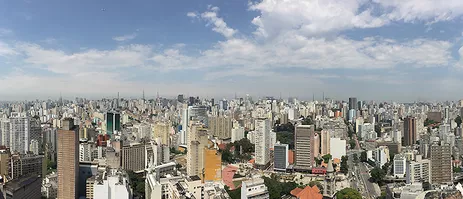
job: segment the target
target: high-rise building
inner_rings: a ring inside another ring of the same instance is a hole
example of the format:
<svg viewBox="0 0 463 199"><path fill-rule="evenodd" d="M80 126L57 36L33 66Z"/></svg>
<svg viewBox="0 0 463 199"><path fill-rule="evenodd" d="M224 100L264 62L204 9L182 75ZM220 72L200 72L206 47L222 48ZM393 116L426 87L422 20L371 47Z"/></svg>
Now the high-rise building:
<svg viewBox="0 0 463 199"><path fill-rule="evenodd" d="M203 180L204 158L204 149L208 144L207 130L201 126L197 124L192 124L189 131L187 147L188 148L187 155L187 172L188 176L200 176Z"/></svg>
<svg viewBox="0 0 463 199"><path fill-rule="evenodd" d="M312 153L313 153L312 157L318 157L320 153L320 135L316 132L315 131L313 138Z"/></svg>
<svg viewBox="0 0 463 199"><path fill-rule="evenodd" d="M322 130L321 133L321 154L322 156L328 154L330 154L330 132L326 130Z"/></svg>
<svg viewBox="0 0 463 199"><path fill-rule="evenodd" d="M449 143L444 144L440 145L436 142L431 145L430 159L431 161L431 184L434 184L449 183L453 182L453 172L452 165L451 148Z"/></svg>
<svg viewBox="0 0 463 199"><path fill-rule="evenodd" d="M295 137L294 141L295 145L295 168L299 170L310 170L314 164L314 157L312 157L313 153L312 151L314 131L314 126L312 125L299 125L295 127Z"/></svg>
<svg viewBox="0 0 463 199"><path fill-rule="evenodd" d="M130 144L123 146L121 152L122 150L121 162L122 160L122 168L126 170L130 170L134 172L140 172L144 171L145 167L145 146L144 144L136 143L130 143Z"/></svg>
<svg viewBox="0 0 463 199"><path fill-rule="evenodd" d="M288 152L289 148L288 144L280 144L278 143L274 145L274 170L279 171L286 171L286 169L289 165L289 161Z"/></svg>
<svg viewBox="0 0 463 199"><path fill-rule="evenodd" d="M94 199L132 199L132 191L129 185L129 181L128 176L120 172L116 172L116 170L112 170L104 173L101 177L98 177L93 185L93 189L92 190Z"/></svg>
<svg viewBox="0 0 463 199"><path fill-rule="evenodd" d="M270 120L269 120L265 118L259 118L255 120L255 152L256 157L255 162L258 166L259 165L263 166L268 164L270 160L270 131L271 129L270 124Z"/></svg>
<svg viewBox="0 0 463 199"><path fill-rule="evenodd" d="M110 135L110 136L114 134L117 131L121 131L121 122L120 113L111 112L107 112L106 115L106 134Z"/></svg>
<svg viewBox="0 0 463 199"><path fill-rule="evenodd" d="M11 118L10 119L10 147L11 151L19 152L22 153L26 153L29 151L30 143L30 118L28 117L22 116L19 114L13 114Z"/></svg>
<svg viewBox="0 0 463 199"><path fill-rule="evenodd" d="M0 122L0 138L1 140L0 145L5 146L10 146L10 120L8 119L1 119Z"/></svg>
<svg viewBox="0 0 463 199"><path fill-rule="evenodd" d="M181 120L182 124L182 128L180 132L180 144L186 145L187 143L187 135L188 135L190 119L189 114L189 109L187 105L188 104L183 104L182 113L182 118Z"/></svg>
<svg viewBox="0 0 463 199"><path fill-rule="evenodd" d="M402 154L397 154L394 156L393 163L393 176L395 177L402 178L405 176L406 172L406 159L404 155Z"/></svg>
<svg viewBox="0 0 463 199"><path fill-rule="evenodd" d="M244 127L238 126L239 127L234 127L231 132L231 142L235 142L240 140L244 138L244 135L245 131Z"/></svg>
<svg viewBox="0 0 463 199"><path fill-rule="evenodd" d="M74 122L72 118L65 118L63 122L63 127L58 130L57 162L58 182L58 198L63 199L73 199L78 198L77 187L78 187L79 161L79 149L78 130L76 126L74 126Z"/></svg>
<svg viewBox="0 0 463 199"><path fill-rule="evenodd" d="M153 133L153 138L156 139L160 139L162 142L157 144L163 144L169 146L170 146L170 137L171 127L168 123L164 122L158 122L154 124Z"/></svg>
<svg viewBox="0 0 463 199"><path fill-rule="evenodd" d="M330 138L330 154L331 154L333 159L336 158L341 159L341 157L346 155L346 144L347 146L346 140L344 140L340 138Z"/></svg>
<svg viewBox="0 0 463 199"><path fill-rule="evenodd" d="M416 132L416 118L412 117L406 117L404 121L404 146L413 146L416 142L417 138L416 137L417 130Z"/></svg>
<svg viewBox="0 0 463 199"><path fill-rule="evenodd" d="M353 97L350 97L349 100L349 110L358 110L358 107L357 98Z"/></svg>
<svg viewBox="0 0 463 199"><path fill-rule="evenodd" d="M179 103L183 103L184 101L184 95L183 94L179 94L177 98L177 100Z"/></svg>
<svg viewBox="0 0 463 199"><path fill-rule="evenodd" d="M416 155L416 161L409 161L407 162L406 173L406 182L407 184L423 182L430 182L431 173L430 172L431 163L429 159L422 159L420 155Z"/></svg>
<svg viewBox="0 0 463 199"><path fill-rule="evenodd" d="M207 127L208 125L208 114L207 116L208 108L205 106L190 106L192 107L188 107L188 117L193 119L196 120L203 122Z"/></svg>
<svg viewBox="0 0 463 199"><path fill-rule="evenodd" d="M220 139L227 139L231 137L232 125L232 121L230 117L224 116L212 116L214 117L209 117L208 122L209 120L209 129L212 134Z"/></svg>

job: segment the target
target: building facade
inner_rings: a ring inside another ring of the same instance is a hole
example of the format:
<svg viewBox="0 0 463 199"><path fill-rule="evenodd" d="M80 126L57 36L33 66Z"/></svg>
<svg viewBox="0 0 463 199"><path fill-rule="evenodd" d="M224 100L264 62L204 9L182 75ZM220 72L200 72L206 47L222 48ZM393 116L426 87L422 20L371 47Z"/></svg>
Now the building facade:
<svg viewBox="0 0 463 199"><path fill-rule="evenodd" d="M79 144L77 127L74 125L74 121L70 118L66 118L63 122L62 128L58 130L57 162L58 182L58 198L74 199L78 197L77 189L78 185L79 163L79 150L78 146Z"/></svg>
<svg viewBox="0 0 463 199"><path fill-rule="evenodd" d="M314 126L312 125L299 125L295 127L295 158L294 162L295 164L295 168L299 170L310 170L314 165L314 157L312 157L313 153L312 151L314 131Z"/></svg>

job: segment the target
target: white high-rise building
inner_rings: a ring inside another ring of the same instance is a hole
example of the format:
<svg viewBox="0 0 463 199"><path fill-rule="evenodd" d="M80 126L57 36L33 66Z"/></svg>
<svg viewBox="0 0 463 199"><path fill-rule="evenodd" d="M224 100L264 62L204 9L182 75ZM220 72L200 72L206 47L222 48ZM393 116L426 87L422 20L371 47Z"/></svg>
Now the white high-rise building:
<svg viewBox="0 0 463 199"><path fill-rule="evenodd" d="M241 199L268 199L269 197L269 193L267 188L264 183L264 180L261 178L253 178L250 180L244 181L242 182L241 193Z"/></svg>
<svg viewBox="0 0 463 199"><path fill-rule="evenodd" d="M393 141L396 143L402 143L402 135L401 131L397 130L396 129L393 133Z"/></svg>
<svg viewBox="0 0 463 199"><path fill-rule="evenodd" d="M182 130L180 132L180 142L183 146L184 145L187 143L187 138L189 126L189 122L188 109L187 105L185 105L183 106L182 115Z"/></svg>
<svg viewBox="0 0 463 199"><path fill-rule="evenodd" d="M3 119L1 120L0 121L0 138L1 140L0 145L5 146L10 146L10 121L7 119Z"/></svg>
<svg viewBox="0 0 463 199"><path fill-rule="evenodd" d="M92 149L91 145L85 142L79 144L79 162L90 161L92 161L92 157L91 155Z"/></svg>
<svg viewBox="0 0 463 199"><path fill-rule="evenodd" d="M401 154L397 154L394 156L393 165L393 176L395 177L402 178L405 176L406 172L406 158Z"/></svg>
<svg viewBox="0 0 463 199"><path fill-rule="evenodd" d="M375 149L375 153L374 158L375 156L376 165L381 168L382 168L382 166L388 162L389 162L390 157L389 156L389 150L387 146L379 146L379 147Z"/></svg>
<svg viewBox="0 0 463 199"><path fill-rule="evenodd" d="M259 165L267 165L270 159L270 129L271 129L269 120L264 118L260 118L256 120L255 121L255 149L256 159L255 163Z"/></svg>
<svg viewBox="0 0 463 199"><path fill-rule="evenodd" d="M234 127L231 132L231 142L235 142L240 140L244 138L244 135L245 131L244 127L238 126L239 127Z"/></svg>
<svg viewBox="0 0 463 199"><path fill-rule="evenodd" d="M430 182L431 174L430 165L431 163L429 159L422 159L420 154L416 156L416 161L411 161L407 162L406 171L406 183L408 184L422 182Z"/></svg>
<svg viewBox="0 0 463 199"><path fill-rule="evenodd" d="M12 116L10 119L10 147L11 151L16 151L22 153L26 153L29 151L30 141L30 120L28 117L22 116L18 114L12 114Z"/></svg>

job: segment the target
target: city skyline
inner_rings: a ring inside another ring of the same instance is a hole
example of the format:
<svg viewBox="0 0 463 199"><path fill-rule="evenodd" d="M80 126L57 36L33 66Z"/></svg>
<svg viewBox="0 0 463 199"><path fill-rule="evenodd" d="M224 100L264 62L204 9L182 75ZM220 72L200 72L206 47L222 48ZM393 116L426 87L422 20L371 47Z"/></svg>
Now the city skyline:
<svg viewBox="0 0 463 199"><path fill-rule="evenodd" d="M322 92L334 99L346 99L352 95L360 99L409 102L421 100L457 100L463 96L457 92L462 83L463 29L463 1L450 1L445 4L430 0L424 2L416 0L407 2L378 0L368 1L309 1L299 0L283 1L217 2L210 0L198 2L167 2L159 3L144 1L135 3L106 1L94 2L57 2L46 4L35 1L8 1L0 0L0 12L4 14L0 19L0 86L1 100L46 99L57 99L61 94L68 99L78 96L90 98L110 97L121 91L121 96L140 96L142 90L153 95L158 92L165 96L175 96L179 93L213 97L232 97L235 92L241 95L250 94L254 96L293 96L303 99L312 99L313 92L320 100Z"/></svg>

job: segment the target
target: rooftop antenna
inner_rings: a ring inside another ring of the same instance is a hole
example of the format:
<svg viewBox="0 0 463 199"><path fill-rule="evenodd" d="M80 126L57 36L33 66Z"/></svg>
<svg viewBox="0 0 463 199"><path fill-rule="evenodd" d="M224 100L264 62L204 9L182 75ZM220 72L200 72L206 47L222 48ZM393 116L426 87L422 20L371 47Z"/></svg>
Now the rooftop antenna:
<svg viewBox="0 0 463 199"><path fill-rule="evenodd" d="M312 101L315 101L315 96L313 92L313 97Z"/></svg>

